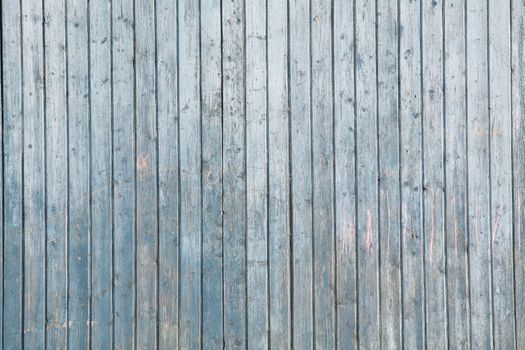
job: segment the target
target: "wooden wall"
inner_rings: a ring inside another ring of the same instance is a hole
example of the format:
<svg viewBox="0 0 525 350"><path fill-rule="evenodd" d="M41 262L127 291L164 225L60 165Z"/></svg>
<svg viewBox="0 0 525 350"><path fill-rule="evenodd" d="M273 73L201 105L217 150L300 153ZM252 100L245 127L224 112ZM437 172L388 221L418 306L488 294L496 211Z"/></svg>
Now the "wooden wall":
<svg viewBox="0 0 525 350"><path fill-rule="evenodd" d="M1 196L0 348L7 349L222 349L355 349L490 349L525 349L525 33L525 0L2 0Z"/></svg>

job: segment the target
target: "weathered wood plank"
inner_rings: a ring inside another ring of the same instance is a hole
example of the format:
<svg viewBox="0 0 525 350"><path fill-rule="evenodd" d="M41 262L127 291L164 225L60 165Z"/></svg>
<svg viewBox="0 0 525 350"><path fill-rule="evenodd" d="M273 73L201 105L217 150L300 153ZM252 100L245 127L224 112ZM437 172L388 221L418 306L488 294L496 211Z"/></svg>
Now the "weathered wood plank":
<svg viewBox="0 0 525 350"><path fill-rule="evenodd" d="M247 188L246 177L246 108L245 104L246 96L245 86L246 66L245 58L246 52L245 43L246 25L244 1L240 0L222 1L222 11L223 97L223 230L224 268L223 272L224 304L224 346L229 349L245 348L247 344L246 313L247 307L246 282L246 230L247 226L246 211Z"/></svg>
<svg viewBox="0 0 525 350"><path fill-rule="evenodd" d="M202 234L201 230L202 206L201 199L202 195L201 184L201 130L200 61L199 32L200 28L198 3L192 0L179 1L178 23L179 27L179 81L183 84L179 91L179 118L182 126L179 130L180 160L180 189L181 193L180 210L180 295L179 344L180 348L196 349L200 347L201 335L201 264Z"/></svg>
<svg viewBox="0 0 525 350"><path fill-rule="evenodd" d="M516 293L514 314L515 318L516 344L517 349L525 348L525 318L518 315L525 315L525 237L524 233L525 225L525 179L523 175L525 171L525 75L525 41L521 38L525 37L525 3L518 1L512 1L511 16L511 70L512 98L511 102L512 110L512 126L513 176L514 212L514 289Z"/></svg>
<svg viewBox="0 0 525 350"><path fill-rule="evenodd" d="M23 109L23 193L24 205L23 209L24 245L24 347L35 349L40 349L45 347L44 337L45 333L45 248L46 244L45 199L45 166L44 149L45 145L44 122L46 117L44 108L45 94L44 86L45 82L43 35L43 2L29 1L22 3L22 79L23 89L22 93Z"/></svg>
<svg viewBox="0 0 525 350"><path fill-rule="evenodd" d="M157 90L158 136L159 178L158 182L159 192L159 287L158 293L159 317L158 329L160 349L174 349L178 347L179 331L179 220L179 139L178 80L178 45L177 6L176 2L160 0L156 2L157 10Z"/></svg>
<svg viewBox="0 0 525 350"><path fill-rule="evenodd" d="M90 305L89 294L89 275L90 215L89 142L89 96L88 59L89 55L88 46L88 5L86 0L76 0L67 2L67 32L68 120L68 153L69 171L68 186L69 190L68 199L69 208L68 219L68 297L68 346L77 349L87 349L89 345L89 309Z"/></svg>
<svg viewBox="0 0 525 350"><path fill-rule="evenodd" d="M336 282L337 348L344 349L357 349L357 295L356 224L356 217L355 130L355 90L354 21L354 10L352 1L336 0L334 4L334 31L333 35L334 45L334 123L335 191L336 243Z"/></svg>
<svg viewBox="0 0 525 350"><path fill-rule="evenodd" d="M270 0L267 2L268 10L267 46L268 70L268 180L269 184L268 205L269 282L270 332L269 348L284 349L291 349L291 303L290 258L291 216L289 202L290 198L289 139L289 104L288 81L288 16L287 1L281 0Z"/></svg>
<svg viewBox="0 0 525 350"><path fill-rule="evenodd" d="M378 67L377 76L378 112L379 194L380 263L381 317L381 343L384 348L393 349L398 349L402 347L402 313L401 272L400 205L399 168L400 164L399 145L399 107L398 70L399 66L398 48L399 38L398 1L382 0L377 2L377 63Z"/></svg>
<svg viewBox="0 0 525 350"><path fill-rule="evenodd" d="M292 265L293 279L293 320L292 324L293 334L293 344L296 348L305 349L314 349L313 290L313 190L312 133L311 96L310 92L311 80L311 44L310 27L311 15L310 8L306 2L299 0L289 0L289 43L290 79L291 157L291 174L292 178L291 195L293 233L292 237L293 257Z"/></svg>
<svg viewBox="0 0 525 350"><path fill-rule="evenodd" d="M0 232L1 236L0 241L0 261L2 261L0 268L0 280L2 281L0 284L0 305L0 346L3 346L3 307L4 293L3 295L4 285L3 283L4 279L4 214L4 180L3 176L4 172L3 150L4 150L3 142L4 138L3 133L3 124L4 126L3 117L3 57L1 49L3 46L3 38L0 37L0 111L1 115L0 120L0 145L1 149L0 164L0 171L2 175L0 179L0 194L1 198L0 215L0 221L2 225ZM0 22L1 20L1 13L2 9L0 4ZM0 31L3 32L3 28L0 27Z"/></svg>
<svg viewBox="0 0 525 350"><path fill-rule="evenodd" d="M158 305L157 301L158 277L157 261L158 255L158 208L157 187L158 183L157 140L158 123L156 112L156 64L155 60L156 48L155 3L145 0L136 0L135 5L135 87L137 92L135 96L136 118L135 124L136 152L135 168L136 174L136 270L136 347L140 349L157 347L157 329Z"/></svg>
<svg viewBox="0 0 525 350"><path fill-rule="evenodd" d="M514 274L513 255L513 216L512 193L512 126L511 103L511 72L509 68L511 63L510 28L510 2L506 1L499 3L489 1L488 9L489 81L489 135L491 190L490 195L491 221L492 266L493 338L494 347L502 349L513 349L515 345L514 292L513 278Z"/></svg>
<svg viewBox="0 0 525 350"><path fill-rule="evenodd" d="M7 349L21 349L23 345L23 185L23 120L22 97L23 86L22 81L22 49L21 26L21 10L20 3L12 1L2 1L2 11L2 108L3 174L3 261L3 298L2 302L3 320L10 320L2 324L2 348Z"/></svg>
<svg viewBox="0 0 525 350"><path fill-rule="evenodd" d="M269 337L271 340L269 317L269 255L270 248L268 240L269 236L268 189L269 152L267 143L268 137L268 112L267 107L270 102L268 91L267 50L267 11L267 1L263 0L246 1L246 145L247 233L247 307L248 313L247 326L248 348L269 348Z"/></svg>
<svg viewBox="0 0 525 350"><path fill-rule="evenodd" d="M312 135L313 196L313 210L314 272L313 278L314 288L314 320L315 324L314 333L315 346L319 348L333 348L335 344L335 295L334 291L335 279L335 271L334 192L334 184L333 163L334 159L333 140L333 116L332 49L332 43L331 28L332 24L331 1L312 0L310 24L311 28L311 71Z"/></svg>
<svg viewBox="0 0 525 350"><path fill-rule="evenodd" d="M202 343L203 348L219 348L223 346L223 264L222 195L222 119L221 26L221 0L211 0L201 3L201 22L206 24L205 28L201 26L201 82L202 144L202 169L203 233L203 277L202 312L203 316Z"/></svg>
<svg viewBox="0 0 525 350"><path fill-rule="evenodd" d="M356 149L357 237L356 245L358 262L357 274L358 286L358 334L359 344L372 348L380 348L381 334L376 330L380 329L380 297L379 284L380 279L379 262L379 254L380 250L378 216L378 146L377 103L376 8L376 3L368 1L359 1L355 3L356 11L355 15L356 81Z"/></svg>
<svg viewBox="0 0 525 350"><path fill-rule="evenodd" d="M470 297L471 344L472 348L490 348L492 343L491 272L491 243L490 204L489 122L488 103L489 93L488 88L487 5L486 1L479 0L467 1L466 8L466 30L467 55L466 59L467 73L467 125L468 193L469 239Z"/></svg>
<svg viewBox="0 0 525 350"><path fill-rule="evenodd" d="M421 3L401 1L399 22L400 26L399 50L400 82L400 135L401 197L402 276L403 290L403 343L405 348L423 348L425 344L424 265L424 232L422 220L422 138L421 55L420 39L421 19Z"/></svg>
<svg viewBox="0 0 525 350"><path fill-rule="evenodd" d="M46 347L52 349L65 349L67 344L67 219L68 201L67 130L68 117L67 113L66 46L65 6L64 0L46 0L44 4L45 16L44 36L45 54L45 70L46 74L45 85L46 97L45 101L46 119L45 123L46 141L45 147L46 161L46 217L47 227L46 250L46 338Z"/></svg>
<svg viewBox="0 0 525 350"><path fill-rule="evenodd" d="M445 148L445 220L447 269L447 290L448 344L450 348L468 348L470 344L469 291L468 244L469 234L468 230L467 183L467 135L466 102L466 77L465 6L463 1L452 0L444 3L443 13L444 19L444 58Z"/></svg>
<svg viewBox="0 0 525 350"><path fill-rule="evenodd" d="M89 1L89 7L90 91L90 109L91 113L90 126L90 146L91 228L91 323L90 327L91 337L91 347L99 349L110 349L112 342L112 264L113 260L112 251L112 154L112 84L111 71L112 67L111 48L111 2L104 0Z"/></svg>
<svg viewBox="0 0 525 350"><path fill-rule="evenodd" d="M433 349L443 349L447 347L446 279L446 263L444 213L445 202L444 193L445 180L444 175L444 149L443 68L443 1L436 0L422 2L422 21L421 25L422 51L422 104L423 140L422 144L423 162L423 224L425 234L424 241L425 286L426 346Z"/></svg>
<svg viewBox="0 0 525 350"><path fill-rule="evenodd" d="M113 0L112 7L112 47L113 63L112 70L113 92L113 229L113 303L114 307L113 324L113 344L115 349L133 349L135 336L135 317L136 313L135 304L135 241L136 214L135 185L135 144L134 129L135 113L134 102L135 96L134 63L134 5L132 0Z"/></svg>

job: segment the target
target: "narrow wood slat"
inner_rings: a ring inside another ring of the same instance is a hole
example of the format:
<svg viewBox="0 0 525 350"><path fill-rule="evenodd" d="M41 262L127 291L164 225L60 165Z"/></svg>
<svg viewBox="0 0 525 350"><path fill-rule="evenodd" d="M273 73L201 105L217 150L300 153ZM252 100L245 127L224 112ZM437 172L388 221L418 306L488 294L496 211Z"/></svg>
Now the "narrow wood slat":
<svg viewBox="0 0 525 350"><path fill-rule="evenodd" d="M43 17L43 4L39 2L22 2L22 79L23 89L22 93L23 109L23 192L24 262L24 347L38 349L45 347L44 337L45 331L45 247L46 243L45 202L45 167L44 148L45 143L44 124L46 116L44 106L45 97L43 29L42 23Z"/></svg>
<svg viewBox="0 0 525 350"><path fill-rule="evenodd" d="M91 347L100 349L109 347L112 342L112 264L113 260L112 251L112 118L111 36L111 7L107 1L97 0L89 2L90 72L90 110L91 114L90 125L90 167L91 207L91 240L90 245L92 262L90 266L91 270Z"/></svg>
<svg viewBox="0 0 525 350"><path fill-rule="evenodd" d="M293 257L292 265L293 281L292 306L293 318L292 328L293 332L293 343L296 348L309 349L314 348L313 291L313 184L312 144L311 139L312 126L311 121L311 96L310 92L311 70L310 8L303 0L289 0L289 34L290 90L291 146L291 172L292 180L291 194L293 233L292 237Z"/></svg>
<svg viewBox="0 0 525 350"><path fill-rule="evenodd" d="M509 68L511 63L510 28L510 4L489 2L488 9L489 81L489 127L491 192L490 190L492 266L493 338L494 346L498 348L513 349L515 345L514 303L513 234L512 171L512 127L511 94L511 72Z"/></svg>
<svg viewBox="0 0 525 350"><path fill-rule="evenodd" d="M88 48L88 1L76 0L67 2L67 72L68 80L67 84L68 94L68 153L69 173L68 184L69 191L68 196L69 209L68 214L68 317L68 346L77 349L87 349L89 345L89 309L90 305L89 292L89 277L90 211L89 158L89 98L88 59L89 55Z"/></svg>
<svg viewBox="0 0 525 350"><path fill-rule="evenodd" d="M314 251L313 255L314 311L314 332L315 346L319 348L333 348L335 344L335 294L333 288L335 281L335 251L334 212L333 135L333 102L332 61L331 57L332 47L331 25L332 27L331 2L327 1L312 0L310 24L311 28L311 73L312 143L313 189L313 229Z"/></svg>
<svg viewBox="0 0 525 350"><path fill-rule="evenodd" d="M524 233L525 225L525 177L521 174L525 174L525 136L524 132L525 118L525 54L523 37L525 36L525 3L513 1L511 11L511 70L512 98L511 102L512 110L512 131L513 171L514 233L514 271L515 309L514 307L516 338L516 349L525 348L525 318L519 316L525 314L525 237Z"/></svg>
<svg viewBox="0 0 525 350"><path fill-rule="evenodd" d="M207 29L201 29L201 78L202 138L202 197L203 261L202 312L203 316L202 335L202 348L213 348L222 347L224 343L223 332L223 235L222 222L223 218L222 205L222 156L222 108L221 35L221 1L213 0L201 3L201 26L204 22Z"/></svg>
<svg viewBox="0 0 525 350"><path fill-rule="evenodd" d="M157 299L158 275L157 263L158 253L158 209L157 186L158 182L157 143L157 134L158 126L156 110L156 64L155 60L156 48L155 3L144 0L136 0L135 5L135 87L137 92L135 96L136 116L135 126L136 150L135 170L136 174L136 290L136 347L140 349L145 348L155 348L157 344L157 327L158 307Z"/></svg>
<svg viewBox="0 0 525 350"><path fill-rule="evenodd" d="M159 223L159 289L158 293L159 317L158 329L160 349L173 349L178 346L179 334L179 228L179 192L180 188L179 179L179 142L178 135L179 129L178 90L178 51L177 4L172 1L159 0L156 4L157 8L157 89L158 136L159 178L158 182L159 188Z"/></svg>
<svg viewBox="0 0 525 350"><path fill-rule="evenodd" d="M112 51L113 63L112 70L113 92L113 134L112 138L113 150L113 276L113 344L115 349L133 349L135 336L135 317L136 313L135 304L135 239L136 216L135 197L135 147L134 126L135 116L134 99L135 95L134 72L134 5L132 0L114 0L112 4Z"/></svg>
<svg viewBox="0 0 525 350"><path fill-rule="evenodd" d="M291 216L289 202L290 198L289 139L289 104L288 81L288 15L287 2L282 0L269 0L267 4L268 8L267 51L268 83L268 179L269 184L268 205L269 284L270 330L270 348L283 349L291 348L291 304L290 258Z"/></svg>
<svg viewBox="0 0 525 350"><path fill-rule="evenodd" d="M421 58L420 35L421 4L417 2L400 2L400 12L399 23L401 28L399 41L400 89L400 145L401 187L401 229L402 251L403 315L403 343L406 348L423 348L425 344L424 265L423 267L425 234L422 219L422 141Z"/></svg>
<svg viewBox="0 0 525 350"><path fill-rule="evenodd" d="M467 178L467 129L466 106L466 49L465 34L466 26L464 1L445 1L443 10L444 22L444 63L445 145L445 212L447 291L448 344L450 348L468 348L470 344L469 287L468 243L469 235L468 229Z"/></svg>
<svg viewBox="0 0 525 350"><path fill-rule="evenodd" d="M468 187L469 244L470 290L470 298L471 344L472 348L490 348L492 343L491 246L491 240L492 228L490 214L490 171L489 146L488 79L487 6L486 1L476 0L466 2L466 31L467 101Z"/></svg>
<svg viewBox="0 0 525 350"><path fill-rule="evenodd" d="M356 77L356 172L357 238L356 244L358 263L357 273L358 289L358 334L359 344L373 348L379 348L381 339L380 328L380 292L379 287L380 275L379 266L380 242L378 218L378 164L377 153L378 149L377 100L376 31L376 8L375 3L366 1L359 1L355 3L356 9L355 17Z"/></svg>
<svg viewBox="0 0 525 350"><path fill-rule="evenodd" d="M400 202L400 196L399 177L400 173L399 134L399 95L398 80L399 68L398 45L400 34L398 12L398 1L382 0L377 3L377 61L378 69L377 74L378 112L379 192L379 200L380 258L381 282L380 280L381 300L380 310L381 318L381 343L383 347L390 349L398 349L402 347L402 308L401 275Z"/></svg>
<svg viewBox="0 0 525 350"><path fill-rule="evenodd" d="M444 164L443 87L443 31L442 26L443 20L442 1L423 2L421 30L422 46L422 85L423 151L423 222L425 235L424 239L425 285L426 346L430 348L445 348L447 343L446 282L446 261L444 215L445 200L444 193Z"/></svg>
<svg viewBox="0 0 525 350"><path fill-rule="evenodd" d="M3 311L3 320L10 320L2 324L2 346L6 349L19 349L23 347L23 204L23 136L22 93L23 89L22 78L22 65L21 10L19 3L12 1L2 1L2 106L3 176L3 261Z"/></svg>
<svg viewBox="0 0 525 350"><path fill-rule="evenodd" d="M200 347L201 333L201 256L202 240L201 224L202 214L201 199L202 195L201 184L201 136L200 79L199 16L197 3L193 0L179 1L178 25L179 35L179 81L183 84L179 89L179 118L182 126L179 130L180 160L180 189L181 193L180 210L180 315L179 323L180 331L179 345L182 348L195 349Z"/></svg>
<svg viewBox="0 0 525 350"><path fill-rule="evenodd" d="M246 2L246 165L247 247L247 338L249 348L269 348L269 342L269 295L268 276L269 258L268 225L270 224L268 214L268 169L269 165L268 150L268 112L267 107L270 102L268 92L267 49L267 4L265 0L258 0Z"/></svg>
<svg viewBox="0 0 525 350"><path fill-rule="evenodd" d="M240 0L222 1L222 10L223 100L223 233L223 248L224 268L223 272L224 304L224 346L229 349L245 348L247 344L246 313L247 308L246 287L247 280L246 261L247 198L246 167L246 110L245 101L246 97L245 84L246 67L245 28L246 22L244 1Z"/></svg>
<svg viewBox="0 0 525 350"><path fill-rule="evenodd" d="M357 348L357 307L356 232L356 215L355 132L355 73L354 68L355 62L354 47L354 8L352 2L339 0L334 2L334 30L333 34L334 46L334 130L335 184L336 250L336 281L337 347L343 349L352 349Z"/></svg>
<svg viewBox="0 0 525 350"><path fill-rule="evenodd" d="M46 97L45 101L46 119L45 124L46 142L45 146L46 162L46 217L47 227L46 250L46 337L46 348L65 349L67 344L67 213L68 203L67 128L68 123L66 85L66 43L65 2L61 0L46 0L44 4L45 72L45 85Z"/></svg>

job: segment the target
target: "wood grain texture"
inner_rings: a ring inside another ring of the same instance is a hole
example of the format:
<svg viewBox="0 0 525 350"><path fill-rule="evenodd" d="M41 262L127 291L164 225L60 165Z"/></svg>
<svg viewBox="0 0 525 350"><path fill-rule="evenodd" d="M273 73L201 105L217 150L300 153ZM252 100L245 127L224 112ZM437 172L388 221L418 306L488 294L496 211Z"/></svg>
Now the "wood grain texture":
<svg viewBox="0 0 525 350"><path fill-rule="evenodd" d="M425 294L430 297L425 297L426 346L433 349L446 348L447 342L446 277L446 261L444 215L445 200L444 193L445 178L444 167L444 122L443 77L443 5L441 1L422 2L422 21L421 26L422 48L422 103L423 141L422 146L423 166L423 212L425 264Z"/></svg>
<svg viewBox="0 0 525 350"><path fill-rule="evenodd" d="M493 1L489 1L488 11L489 87L489 117L490 167L491 181L490 185L492 268L493 277L492 281L493 335L493 341L496 348L512 349L515 347L514 288L509 286L514 286L513 249L512 154L511 78L510 63L511 57L510 34L510 3L496 5Z"/></svg>
<svg viewBox="0 0 525 350"><path fill-rule="evenodd" d="M68 189L67 142L67 109L63 108L66 104L67 94L66 83L66 50L65 1L44 1L45 24L44 29L45 60L44 65L47 79L45 81L45 108L47 116L45 123L45 130L46 140L45 144L46 164L46 220L47 226L46 249L46 344L46 348L66 348L67 342L67 219L68 198L66 194Z"/></svg>
<svg viewBox="0 0 525 350"><path fill-rule="evenodd" d="M520 349L525 347L525 278L523 237L525 197L525 106L524 1L481 0L197 0L16 0L1 2L1 139L0 349L118 349L316 349L416 349L469 348Z"/></svg>
<svg viewBox="0 0 525 350"><path fill-rule="evenodd" d="M466 14L466 37L467 97L467 133L468 185L469 256L470 278L470 297L471 347L476 348L489 348L492 344L492 291L491 242L490 179L489 103L488 74L488 48L487 5L485 1L467 1Z"/></svg>
<svg viewBox="0 0 525 350"><path fill-rule="evenodd" d="M290 249L291 229L290 195L289 122L288 58L288 28L287 19L288 15L287 2L282 0L268 0L267 36L268 96L268 224L269 270L268 274L269 288L269 315L270 325L269 344L270 348L282 349L291 347L291 304L290 263L291 253Z"/></svg>
<svg viewBox="0 0 525 350"><path fill-rule="evenodd" d="M113 346L117 349L133 349L136 330L135 325L136 307L135 289L136 283L136 272L134 261L136 249L136 187L135 164L136 155L135 150L135 88L134 65L135 54L133 41L134 37L134 5L132 0L114 0L112 4L112 54L113 64L112 69L113 93L113 133L112 137L113 153L113 177L112 181L113 197L113 334Z"/></svg>
<svg viewBox="0 0 525 350"><path fill-rule="evenodd" d="M180 203L178 194L180 189L179 164L179 101L178 97L179 87L178 53L179 31L177 24L177 8L176 3L169 1L157 1L157 51L156 56L157 80L158 146L158 194L159 256L158 325L158 344L160 349L169 349L176 348L180 339L179 328L179 267L180 219L179 215Z"/></svg>
<svg viewBox="0 0 525 350"><path fill-rule="evenodd" d="M135 96L136 117L135 122L135 140L136 212L136 310L136 323L135 346L139 349L157 346L158 288L158 195L157 191L158 179L158 173L157 152L158 148L157 99L157 68L155 59L157 38L156 33L156 8L154 2L143 0L135 0L135 88L137 92Z"/></svg>
<svg viewBox="0 0 525 350"><path fill-rule="evenodd" d="M352 349L357 348L357 287L356 250L355 246L356 238L356 221L355 217L356 209L355 146L355 115L356 110L355 95L355 73L354 18L354 9L351 2L345 1L334 1L334 31L333 35L334 47L334 130L335 211L336 255L336 286L337 344L338 348Z"/></svg>
<svg viewBox="0 0 525 350"><path fill-rule="evenodd" d="M355 36L356 62L355 60L356 88L356 201L357 238L356 243L357 259L358 309L358 333L359 345L375 348L380 348L381 333L377 331L380 327L380 297L379 283L380 279L379 262L380 251L378 213L379 201L378 192L378 137L377 92L376 21L376 4L369 1L356 1L355 23L356 29Z"/></svg>
<svg viewBox="0 0 525 350"><path fill-rule="evenodd" d="M24 150L23 165L23 194L24 202L23 209L24 261L24 306L23 311L24 347L39 349L45 347L44 337L45 331L45 266L40 262L45 261L46 228L45 217L45 169L44 146L45 142L44 125L46 114L44 107L45 93L43 32L43 4L38 2L22 2L22 74L23 142L22 146Z"/></svg>
<svg viewBox="0 0 525 350"><path fill-rule="evenodd" d="M444 88L445 168L445 212L447 293L448 346L452 348L467 348L470 344L469 262L468 247L469 242L468 217L467 139L466 96L466 64L465 7L463 2L453 1L443 2L444 44Z"/></svg>
<svg viewBox="0 0 525 350"><path fill-rule="evenodd" d="M293 257L292 261L293 287L292 297L293 303L293 318L292 325L294 346L298 348L313 349L314 345L313 242L313 180L312 145L312 97L310 93L311 81L311 53L312 45L310 28L311 14L311 9L305 2L298 0L290 0L289 7L289 15L290 95L290 105L291 131L290 135L291 149L291 174L292 180L291 197L293 230L292 237Z"/></svg>
<svg viewBox="0 0 525 350"><path fill-rule="evenodd" d="M246 176L247 146L246 103L246 87L245 83L246 73L246 12L245 2L241 0L222 1L222 45L223 95L222 99L223 107L223 122L222 126L223 138L223 238L223 298L224 346L229 349L237 349L244 348L248 345L247 332L247 232L247 181Z"/></svg>
<svg viewBox="0 0 525 350"><path fill-rule="evenodd" d="M90 43L89 47L90 77L90 143L91 147L90 151L91 225L91 296L91 347L102 349L109 348L112 343L112 290L113 280L112 271L113 263L112 199L112 82L111 73L112 69L111 48L111 2L103 0L89 1L89 33Z"/></svg>
<svg viewBox="0 0 525 350"><path fill-rule="evenodd" d="M310 29L311 33L311 105L312 135L313 199L313 248L314 338L316 348L333 348L335 344L335 270L334 189L333 120L333 92L332 71L333 63L330 54L332 50L332 27L333 15L331 9L332 1L312 0L311 7Z"/></svg>
<svg viewBox="0 0 525 350"><path fill-rule="evenodd" d="M206 23L206 29L201 29L201 83L202 139L202 203L203 217L202 230L203 238L202 257L202 294L202 344L203 348L215 348L223 346L224 341L223 332L223 209L222 203L223 193L222 183L223 179L222 170L223 151L222 144L222 83L221 20L221 1L217 0L201 2L201 24Z"/></svg>
<svg viewBox="0 0 525 350"><path fill-rule="evenodd" d="M383 347L390 349L397 349L402 347L402 313L401 263L400 216L400 185L399 177L400 173L399 134L399 91L398 80L399 68L398 45L400 32L398 14L398 1L385 0L377 2L377 61L378 135L379 208L380 252L380 281L381 303L380 308L381 319L381 343Z"/></svg>
<svg viewBox="0 0 525 350"><path fill-rule="evenodd" d="M67 105L68 115L68 161L69 165L68 190L68 201L69 205L68 220L68 307L68 347L83 349L89 348L90 301L89 277L90 273L90 209L89 152L90 148L89 139L90 118L89 101L90 92L89 87L89 50L87 43L89 39L88 32L88 5L86 0L68 2L67 9L67 49L68 101Z"/></svg>
<svg viewBox="0 0 525 350"><path fill-rule="evenodd" d="M269 312L269 282L268 272L269 266L268 193L268 101L268 74L266 61L267 57L267 6L266 1L260 1L246 2L246 191L247 229L246 233L247 243L247 332L249 348L268 348L270 339L269 330L270 323Z"/></svg>
<svg viewBox="0 0 525 350"><path fill-rule="evenodd" d="M522 175L525 170L525 137L524 133L525 119L525 60L524 41L520 39L525 35L525 3L513 0L511 10L511 70L512 98L511 102L512 110L512 136L513 194L514 262L514 275L515 307L514 311L516 336L516 349L525 347L525 318L517 316L525 312L525 246L524 242L525 214L524 210L525 206L525 179Z"/></svg>
<svg viewBox="0 0 525 350"><path fill-rule="evenodd" d="M2 312L2 346L6 349L20 349L23 345L23 277L24 270L23 259L23 155L23 138L22 75L21 8L19 3L13 2L2 2L2 108L3 174L3 278L2 282L4 294Z"/></svg>
<svg viewBox="0 0 525 350"><path fill-rule="evenodd" d="M423 208L422 185L423 174L422 141L422 94L421 77L422 73L421 60L421 13L422 7L421 2L401 1L399 22L402 29L400 33L399 43L400 95L400 120L401 214L401 221L403 292L403 336L404 346L408 348L422 348L426 345L425 332L425 302L424 245L426 233L423 224L422 212Z"/></svg>

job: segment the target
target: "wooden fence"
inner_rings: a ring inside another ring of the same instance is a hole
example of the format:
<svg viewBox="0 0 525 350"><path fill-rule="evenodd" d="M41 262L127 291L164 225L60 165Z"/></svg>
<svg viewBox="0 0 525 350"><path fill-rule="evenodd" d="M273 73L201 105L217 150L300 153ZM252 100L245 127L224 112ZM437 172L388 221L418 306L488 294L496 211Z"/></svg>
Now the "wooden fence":
<svg viewBox="0 0 525 350"><path fill-rule="evenodd" d="M2 0L1 197L0 342L2 349L222 349L354 349L490 349L525 349L525 195L525 1L518 0Z"/></svg>

